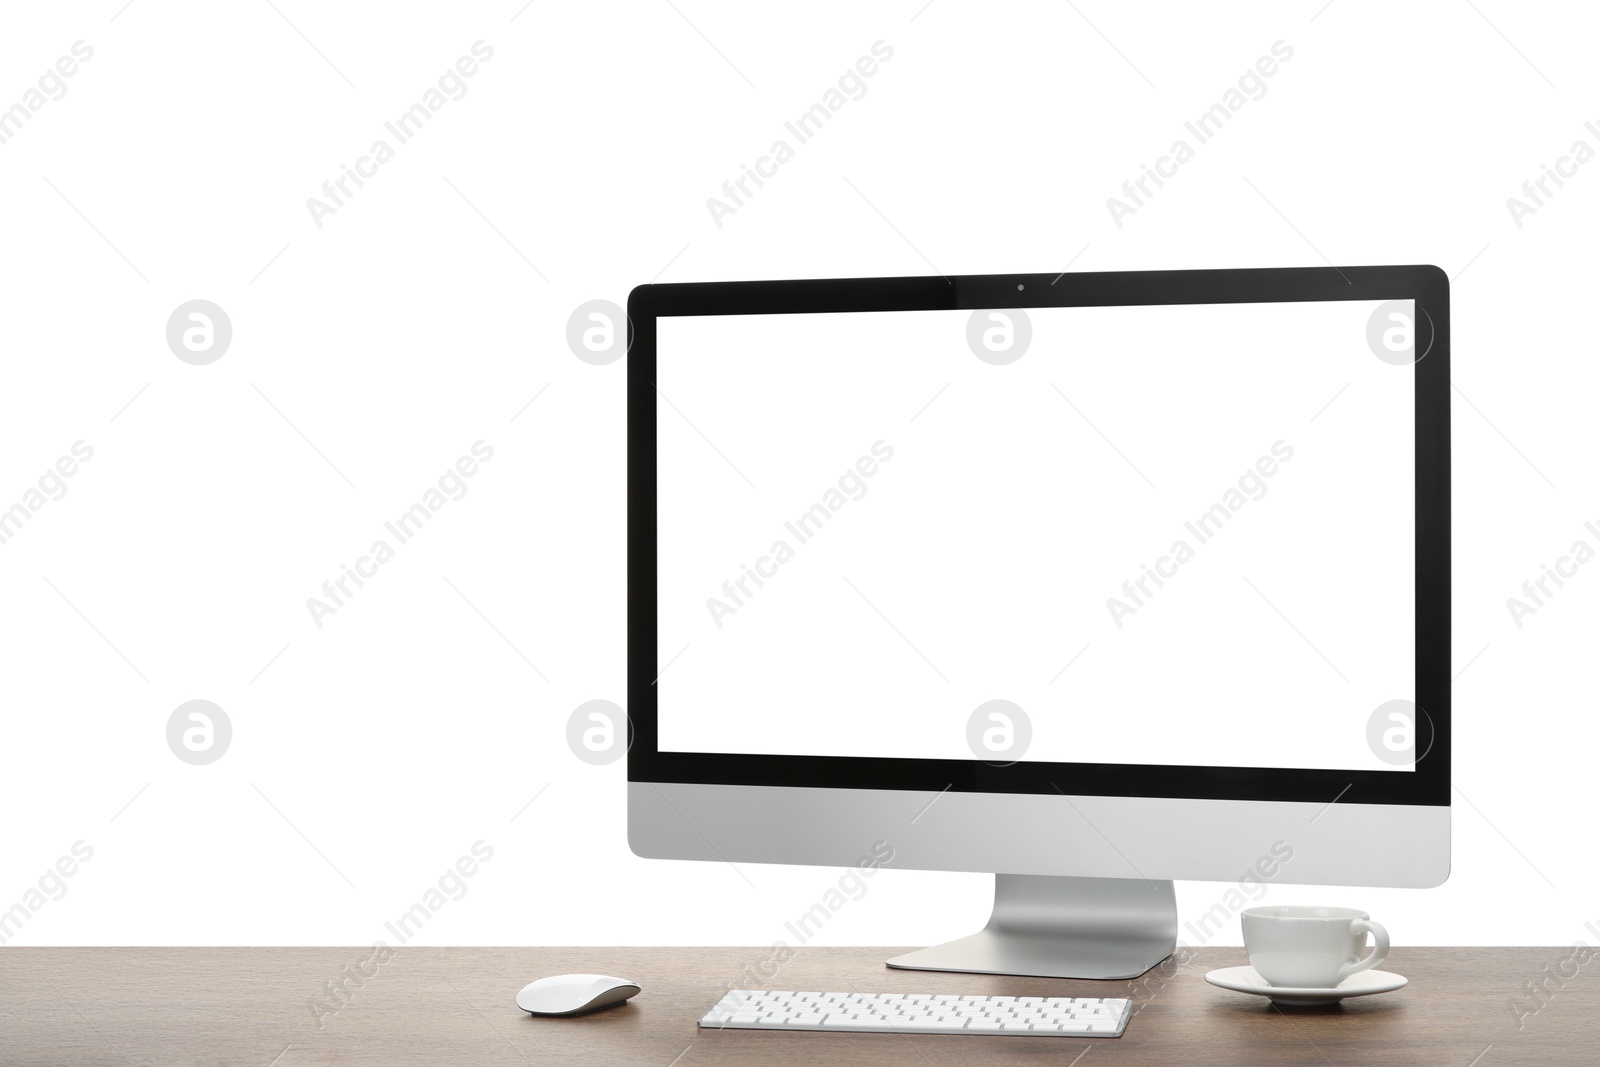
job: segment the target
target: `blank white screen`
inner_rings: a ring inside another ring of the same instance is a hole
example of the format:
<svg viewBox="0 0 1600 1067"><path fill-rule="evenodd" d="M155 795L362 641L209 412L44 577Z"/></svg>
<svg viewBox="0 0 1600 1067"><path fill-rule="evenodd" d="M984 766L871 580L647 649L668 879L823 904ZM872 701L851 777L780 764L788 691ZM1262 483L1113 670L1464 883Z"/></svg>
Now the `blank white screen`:
<svg viewBox="0 0 1600 1067"><path fill-rule="evenodd" d="M1367 720L1382 702L1413 697L1413 368L1380 362L1366 340L1375 301L1026 309L1032 340L1019 360L996 367L968 347L969 311L679 317L658 319L659 737L662 751L972 759L967 724L976 706L999 697L1021 706L1032 725L1028 761L1409 770L1380 761L1368 747ZM791 525L816 504L815 530ZM1207 527L1189 526L1216 504L1223 508Z"/></svg>

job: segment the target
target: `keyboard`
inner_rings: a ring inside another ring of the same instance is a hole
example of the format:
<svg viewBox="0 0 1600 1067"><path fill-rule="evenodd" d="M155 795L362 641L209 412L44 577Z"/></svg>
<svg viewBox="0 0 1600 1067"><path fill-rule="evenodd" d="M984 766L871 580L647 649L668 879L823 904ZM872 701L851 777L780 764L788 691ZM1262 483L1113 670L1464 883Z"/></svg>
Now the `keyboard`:
<svg viewBox="0 0 1600 1067"><path fill-rule="evenodd" d="M1129 998L1077 998L804 992L731 990L698 1021L701 1028L839 1032L955 1034L1013 1034L1082 1037L1121 1037L1132 1011Z"/></svg>

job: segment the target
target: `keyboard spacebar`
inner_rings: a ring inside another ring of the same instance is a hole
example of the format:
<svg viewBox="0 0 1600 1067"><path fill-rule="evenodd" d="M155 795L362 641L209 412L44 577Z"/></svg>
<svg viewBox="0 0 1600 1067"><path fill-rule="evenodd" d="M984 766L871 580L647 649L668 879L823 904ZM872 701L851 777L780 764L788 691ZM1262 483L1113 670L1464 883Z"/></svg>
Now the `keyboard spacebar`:
<svg viewBox="0 0 1600 1067"><path fill-rule="evenodd" d="M894 1019L879 1017L858 1020L842 1015L830 1015L820 1025L826 1029L898 1031L909 1032L935 1030L955 1031L962 1028L964 1020L949 1021L929 1018Z"/></svg>

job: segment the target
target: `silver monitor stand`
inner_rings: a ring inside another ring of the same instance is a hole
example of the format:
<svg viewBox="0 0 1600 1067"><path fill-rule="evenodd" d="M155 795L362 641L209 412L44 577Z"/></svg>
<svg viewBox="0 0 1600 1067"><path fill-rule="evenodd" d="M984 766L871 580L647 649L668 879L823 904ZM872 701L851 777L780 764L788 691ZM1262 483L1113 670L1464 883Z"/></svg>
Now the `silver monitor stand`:
<svg viewBox="0 0 1600 1067"><path fill-rule="evenodd" d="M1163 880L997 874L993 914L984 929L968 937L908 953L886 961L892 968L1081 979L1128 979L1140 975L1171 955L1176 948L1177 919L1173 881Z"/></svg>

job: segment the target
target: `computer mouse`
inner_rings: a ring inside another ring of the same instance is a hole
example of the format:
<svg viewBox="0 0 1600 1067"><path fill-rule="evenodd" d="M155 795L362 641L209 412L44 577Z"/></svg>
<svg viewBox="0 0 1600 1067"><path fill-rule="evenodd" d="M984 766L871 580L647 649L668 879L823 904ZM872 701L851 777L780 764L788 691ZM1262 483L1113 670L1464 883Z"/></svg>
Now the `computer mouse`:
<svg viewBox="0 0 1600 1067"><path fill-rule="evenodd" d="M592 974L568 974L541 978L525 986L516 997L518 1007L535 1015L550 1016L576 1016L624 1002L639 992L641 988L638 984L621 978Z"/></svg>

